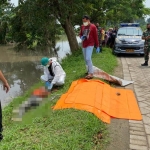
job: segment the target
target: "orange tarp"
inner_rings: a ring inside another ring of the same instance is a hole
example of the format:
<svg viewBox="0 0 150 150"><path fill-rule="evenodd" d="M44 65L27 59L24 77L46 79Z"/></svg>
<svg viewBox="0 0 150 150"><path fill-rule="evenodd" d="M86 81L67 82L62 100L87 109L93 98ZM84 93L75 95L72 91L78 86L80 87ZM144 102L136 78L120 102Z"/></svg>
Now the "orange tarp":
<svg viewBox="0 0 150 150"><path fill-rule="evenodd" d="M107 123L110 123L110 119L111 117L137 120L142 120L142 117L139 108L137 104L136 99L132 90L114 88L107 84L99 80L91 80L81 79L76 81L72 82L71 86L67 93L63 94L56 104L53 108L54 110L59 109L69 108L73 108L90 112L96 115L98 118Z"/></svg>

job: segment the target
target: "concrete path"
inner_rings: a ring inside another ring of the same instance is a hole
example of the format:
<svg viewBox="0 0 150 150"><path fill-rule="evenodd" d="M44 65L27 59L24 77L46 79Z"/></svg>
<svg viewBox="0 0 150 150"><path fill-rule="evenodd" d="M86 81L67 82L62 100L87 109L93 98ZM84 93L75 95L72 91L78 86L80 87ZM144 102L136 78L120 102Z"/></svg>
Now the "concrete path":
<svg viewBox="0 0 150 150"><path fill-rule="evenodd" d="M130 89L134 90L135 93L137 98L138 104L140 108L143 119L142 121L129 121L129 126L130 140L129 149L132 150L150 150L150 67L143 67L142 68L141 63L145 62L143 57L133 56L126 56L120 58L122 63L124 80L125 79L128 80L133 80L134 82L135 83L127 86L125 87L128 89Z"/></svg>

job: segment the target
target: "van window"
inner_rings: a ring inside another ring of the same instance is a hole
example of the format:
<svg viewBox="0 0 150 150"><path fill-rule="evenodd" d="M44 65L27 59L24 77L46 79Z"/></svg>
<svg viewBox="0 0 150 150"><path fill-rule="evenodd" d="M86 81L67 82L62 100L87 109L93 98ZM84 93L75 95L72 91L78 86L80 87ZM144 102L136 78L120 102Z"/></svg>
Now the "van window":
<svg viewBox="0 0 150 150"><path fill-rule="evenodd" d="M142 30L139 28L134 28L136 27L132 28L128 27L122 27L124 28L120 28L118 31L118 36L142 36Z"/></svg>

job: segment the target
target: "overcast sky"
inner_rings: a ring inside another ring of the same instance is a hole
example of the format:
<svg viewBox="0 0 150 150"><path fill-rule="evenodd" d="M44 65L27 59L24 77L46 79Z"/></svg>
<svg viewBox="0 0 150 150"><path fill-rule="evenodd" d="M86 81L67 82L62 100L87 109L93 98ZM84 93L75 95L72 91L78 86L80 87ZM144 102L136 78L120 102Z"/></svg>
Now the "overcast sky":
<svg viewBox="0 0 150 150"><path fill-rule="evenodd" d="M150 7L150 0L145 0L145 3L146 7ZM18 0L11 0L11 2L15 4L16 7L18 4Z"/></svg>
<svg viewBox="0 0 150 150"><path fill-rule="evenodd" d="M14 3L15 6L19 5L18 4L18 0L11 0L11 3Z"/></svg>
<svg viewBox="0 0 150 150"><path fill-rule="evenodd" d="M150 0L145 0L145 6L150 8ZM15 3L14 4L16 7L18 4L18 0L11 0L11 3ZM150 17L148 16L146 16L146 19Z"/></svg>
<svg viewBox="0 0 150 150"><path fill-rule="evenodd" d="M146 7L150 7L150 0L145 0L145 3Z"/></svg>

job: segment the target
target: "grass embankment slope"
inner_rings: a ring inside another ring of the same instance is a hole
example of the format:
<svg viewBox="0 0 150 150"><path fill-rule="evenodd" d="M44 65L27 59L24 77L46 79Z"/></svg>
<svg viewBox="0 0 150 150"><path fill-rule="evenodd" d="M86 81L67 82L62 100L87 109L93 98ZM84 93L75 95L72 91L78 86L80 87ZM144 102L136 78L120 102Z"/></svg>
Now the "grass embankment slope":
<svg viewBox="0 0 150 150"><path fill-rule="evenodd" d="M57 94L60 95L66 92L69 88L72 82L73 81L78 79L83 78L86 71L82 53L80 49L74 54L68 57L62 61L62 65L67 75L65 85L56 92L52 93L46 101L45 103L44 103L36 109L31 110L25 114L21 123L11 121L12 113L13 108L26 99L30 96L33 89L42 85L42 82L35 85L28 91L24 95L14 99L9 105L4 108L3 112L4 136L4 140L0 144L0 150L62 150L92 150L94 149L101 150L105 149L106 144L108 141L107 129L105 124L95 116L88 112L77 110L72 109L68 109L53 111L50 107L54 106L59 98L57 97L51 101L49 100ZM103 53L96 54L94 49L92 61L94 65L100 68L109 73L113 73L113 70L117 64L116 58L111 54L111 50L105 47ZM99 139L97 136L98 131L102 133L102 139Z"/></svg>

